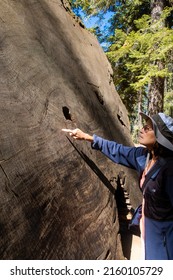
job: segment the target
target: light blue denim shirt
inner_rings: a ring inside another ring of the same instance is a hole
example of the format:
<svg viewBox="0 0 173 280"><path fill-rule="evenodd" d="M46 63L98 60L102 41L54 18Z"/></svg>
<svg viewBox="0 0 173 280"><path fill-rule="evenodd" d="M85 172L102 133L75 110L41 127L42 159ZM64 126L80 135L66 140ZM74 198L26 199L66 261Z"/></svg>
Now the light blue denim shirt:
<svg viewBox="0 0 173 280"><path fill-rule="evenodd" d="M143 147L131 147L125 146L114 141L110 141L102 138L94 134L93 139L92 148L100 151L110 159L114 162L136 170L140 173L144 170L147 156L147 149Z"/></svg>

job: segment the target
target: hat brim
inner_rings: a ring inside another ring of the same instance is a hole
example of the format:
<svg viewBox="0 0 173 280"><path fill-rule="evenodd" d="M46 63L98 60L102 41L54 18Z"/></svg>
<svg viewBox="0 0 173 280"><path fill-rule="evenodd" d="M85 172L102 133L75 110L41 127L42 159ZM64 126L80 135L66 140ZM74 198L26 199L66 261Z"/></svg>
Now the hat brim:
<svg viewBox="0 0 173 280"><path fill-rule="evenodd" d="M152 118L142 112L138 113L142 116L141 117L147 121L148 119L152 121L153 122Z"/></svg>
<svg viewBox="0 0 173 280"><path fill-rule="evenodd" d="M142 118L146 121L150 120L153 126L153 129L156 135L156 132L157 126L154 120L150 117L142 112L138 113L140 114Z"/></svg>

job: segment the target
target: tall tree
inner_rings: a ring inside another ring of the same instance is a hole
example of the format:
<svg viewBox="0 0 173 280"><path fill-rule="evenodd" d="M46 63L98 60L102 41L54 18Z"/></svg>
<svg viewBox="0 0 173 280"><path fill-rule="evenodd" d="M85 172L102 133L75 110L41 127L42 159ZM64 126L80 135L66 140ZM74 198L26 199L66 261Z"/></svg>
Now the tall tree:
<svg viewBox="0 0 173 280"><path fill-rule="evenodd" d="M116 30L116 34L114 44L112 44L108 52L108 56L114 66L115 71L115 84L120 84L120 90L123 83L126 84L125 94L130 89L137 102L141 99L140 95L142 91L144 99L150 97L148 104L152 104L154 109L159 111L163 108L164 82L165 78L169 78L172 73L171 68L168 66L171 59L171 54L173 47L173 30L163 26L161 29L159 20L155 22L148 16L144 15L141 19L135 21L136 29L138 31L132 31L128 34L127 34L121 30ZM161 21L165 19L168 15L169 11L167 9L162 12ZM117 71L120 67L124 69L121 74L121 80L119 77L119 71ZM149 90L150 95L146 96ZM145 101L146 110L148 109ZM158 93L162 94L161 98ZM126 86L128 82L130 86ZM132 104L127 105L133 107ZM129 72L129 78L127 75ZM150 112L154 114L154 111Z"/></svg>
<svg viewBox="0 0 173 280"><path fill-rule="evenodd" d="M163 111L164 97L164 89L165 77L161 75L157 75L151 78L151 82L149 85L148 106L148 110L150 115L157 113L160 111ZM152 22L156 24L155 27L155 31L156 33L158 29L161 29L165 27L165 21L162 17L163 10L165 6L165 0L151 0L151 18ZM157 68L159 72L165 68L165 67L163 59L155 58L157 59L153 62L153 66ZM157 41L153 47L157 49Z"/></svg>

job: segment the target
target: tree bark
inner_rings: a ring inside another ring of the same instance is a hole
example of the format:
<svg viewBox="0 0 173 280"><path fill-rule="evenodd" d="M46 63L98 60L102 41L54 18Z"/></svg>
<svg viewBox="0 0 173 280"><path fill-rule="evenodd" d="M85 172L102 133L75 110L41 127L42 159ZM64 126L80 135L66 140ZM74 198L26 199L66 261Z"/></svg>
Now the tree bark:
<svg viewBox="0 0 173 280"><path fill-rule="evenodd" d="M67 11L60 0L37 0L33 1L23 0L13 1L7 0L1 2L0 16L1 20L1 46L2 54L0 58L1 95L0 110L0 245L0 259L124 259L122 252L119 230L119 225L115 194L116 185L120 172L125 174L125 186L131 188L134 193L134 204L139 201L136 177L127 168L114 164L98 152L93 151L88 143L71 140L60 130L64 128L74 128L78 127L91 134L96 133L102 136L128 145L132 145L129 129L129 123L126 110L115 90L112 80L112 70L108 61L96 38L86 30L78 23L73 14Z"/></svg>

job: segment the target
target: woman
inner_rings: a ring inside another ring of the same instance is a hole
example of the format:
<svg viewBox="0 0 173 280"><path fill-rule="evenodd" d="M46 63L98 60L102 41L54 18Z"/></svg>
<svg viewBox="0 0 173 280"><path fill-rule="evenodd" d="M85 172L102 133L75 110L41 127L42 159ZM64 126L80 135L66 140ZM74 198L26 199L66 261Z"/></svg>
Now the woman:
<svg viewBox="0 0 173 280"><path fill-rule="evenodd" d="M112 141L107 140L95 135L92 136L78 129L71 130L69 129L64 129L62 130L68 132L74 139L90 141L93 149L99 150L113 161L123 165L134 169L138 171L140 180L140 187L143 194L143 201L141 225L141 236L144 241L144 258L147 260L173 260L173 119L163 113L160 113L150 117L142 113L140 113L146 123L140 131L139 136L139 143L144 146L138 147L127 147Z"/></svg>

